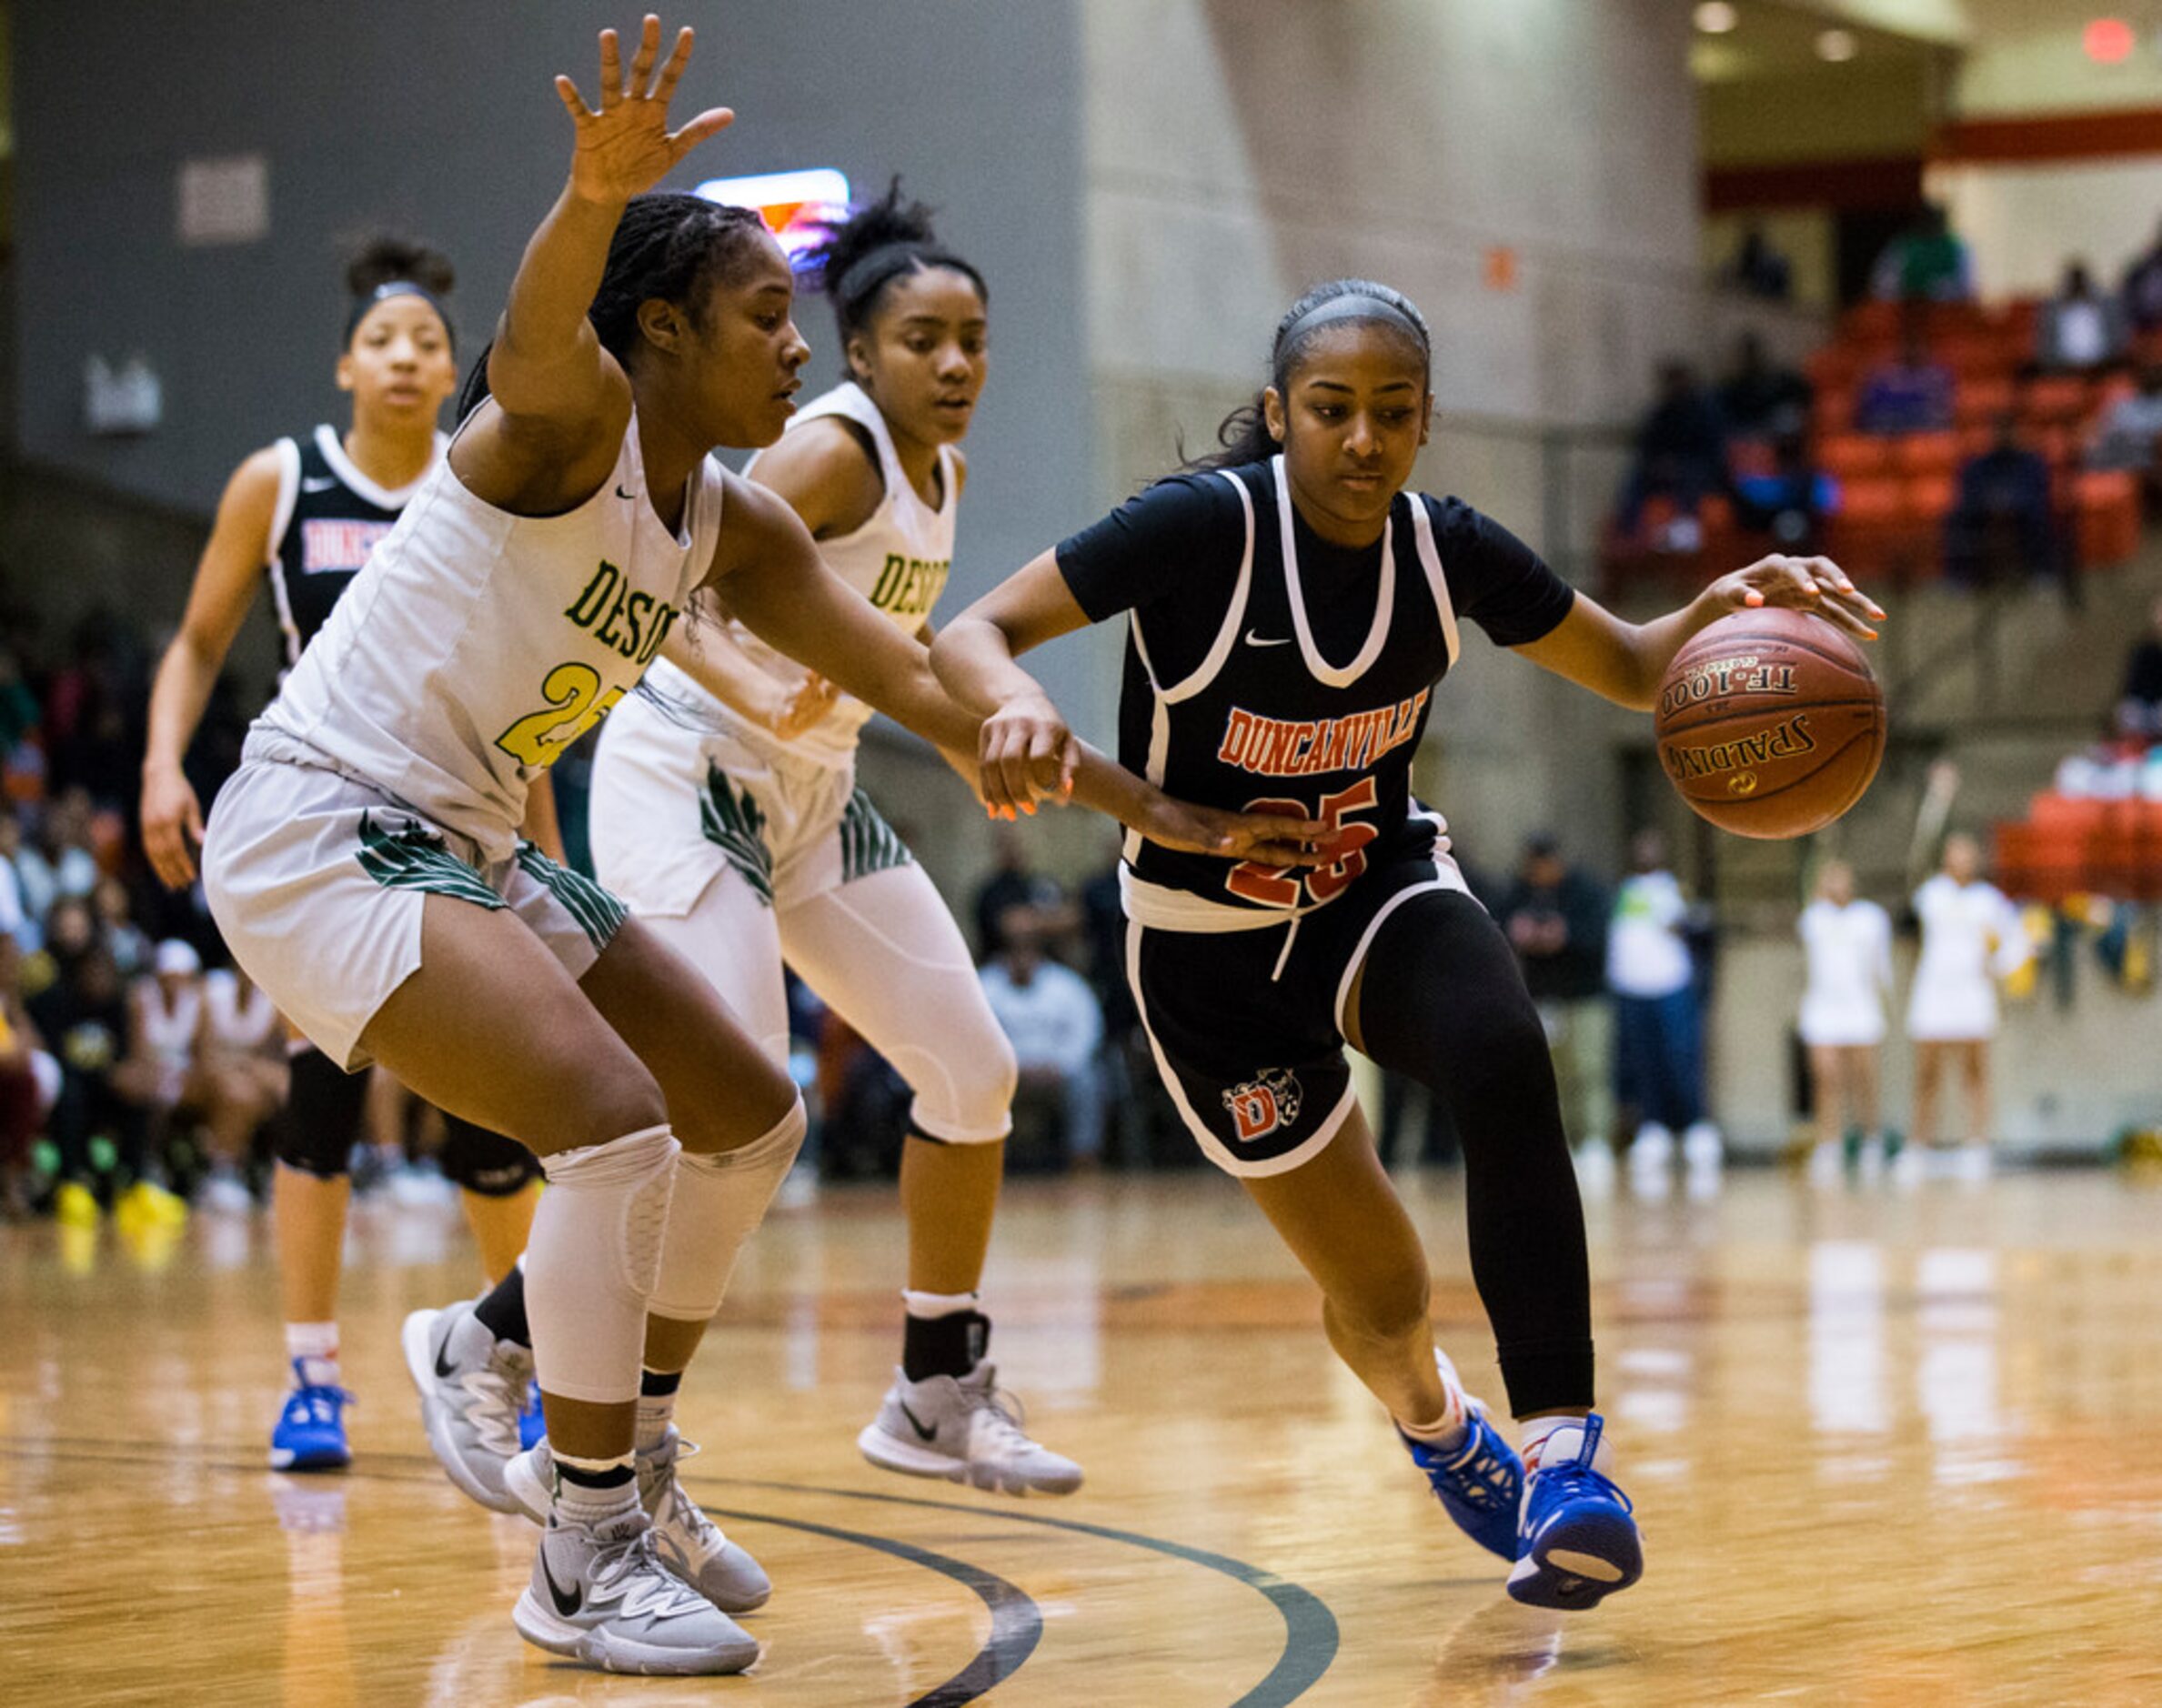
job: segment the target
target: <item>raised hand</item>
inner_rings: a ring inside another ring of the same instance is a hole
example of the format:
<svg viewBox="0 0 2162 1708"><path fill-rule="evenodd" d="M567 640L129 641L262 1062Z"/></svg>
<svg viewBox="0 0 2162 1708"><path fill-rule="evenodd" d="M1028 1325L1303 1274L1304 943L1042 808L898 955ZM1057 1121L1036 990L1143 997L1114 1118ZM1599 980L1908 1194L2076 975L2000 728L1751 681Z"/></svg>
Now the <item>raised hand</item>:
<svg viewBox="0 0 2162 1708"><path fill-rule="evenodd" d="M707 109L673 132L668 126L668 107L692 52L694 34L689 26L679 30L673 51L654 79L662 28L657 15L647 15L627 78L621 66L618 34L612 29L599 33L599 107L588 108L573 80L558 75L554 86L576 125L577 137L570 186L578 196L597 203L621 203L656 185L693 148L733 122L733 111L724 107Z"/></svg>
<svg viewBox="0 0 2162 1708"><path fill-rule="evenodd" d="M1877 638L1873 623L1884 621L1887 613L1860 591L1837 564L1824 557L1800 558L1773 555L1719 578L1707 590L1707 596L1729 613L1769 605L1812 610L1849 633L1866 640Z"/></svg>

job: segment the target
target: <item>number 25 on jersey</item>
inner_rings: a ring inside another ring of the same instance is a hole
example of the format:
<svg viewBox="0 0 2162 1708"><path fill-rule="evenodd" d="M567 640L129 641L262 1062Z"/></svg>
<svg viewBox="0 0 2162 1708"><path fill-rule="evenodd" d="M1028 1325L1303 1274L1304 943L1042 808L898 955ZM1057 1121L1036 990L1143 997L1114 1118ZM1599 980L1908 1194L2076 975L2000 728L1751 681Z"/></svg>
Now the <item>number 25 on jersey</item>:
<svg viewBox="0 0 2162 1708"><path fill-rule="evenodd" d="M1293 909L1308 898L1315 906L1335 899L1367 869L1365 847L1378 837L1378 829L1368 821L1346 821L1351 815L1376 808L1378 800L1375 780L1369 775L1347 789L1322 797L1312 815L1331 826L1331 840L1325 845L1333 857L1327 864L1305 870L1289 870L1250 861L1239 863L1227 876L1226 888L1234 895L1266 907ZM1282 798L1262 798L1247 803L1245 812L1302 818L1309 816L1304 802Z"/></svg>

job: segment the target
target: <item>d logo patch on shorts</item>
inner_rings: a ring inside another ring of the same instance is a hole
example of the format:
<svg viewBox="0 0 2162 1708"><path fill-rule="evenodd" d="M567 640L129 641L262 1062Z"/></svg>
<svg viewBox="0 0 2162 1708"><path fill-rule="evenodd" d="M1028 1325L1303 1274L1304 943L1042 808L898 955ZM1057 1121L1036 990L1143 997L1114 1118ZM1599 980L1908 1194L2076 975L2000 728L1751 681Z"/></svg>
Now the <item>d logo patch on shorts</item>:
<svg viewBox="0 0 2162 1708"><path fill-rule="evenodd" d="M1302 1090L1297 1078L1286 1069L1263 1070L1255 1079L1222 1092L1222 1104L1232 1117L1238 1140L1246 1144L1257 1141L1295 1122L1302 1104Z"/></svg>

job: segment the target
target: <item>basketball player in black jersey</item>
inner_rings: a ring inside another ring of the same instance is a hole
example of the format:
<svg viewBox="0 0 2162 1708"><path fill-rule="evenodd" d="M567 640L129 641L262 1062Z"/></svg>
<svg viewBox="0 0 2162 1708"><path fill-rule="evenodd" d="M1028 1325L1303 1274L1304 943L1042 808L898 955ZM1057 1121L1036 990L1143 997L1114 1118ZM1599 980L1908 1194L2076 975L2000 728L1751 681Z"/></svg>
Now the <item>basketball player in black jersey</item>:
<svg viewBox="0 0 2162 1708"><path fill-rule="evenodd" d="M1059 712L1014 657L1062 633L1127 612L1129 624L1120 731L1122 762L1174 795L1217 807L1286 813L1319 827L1316 864L1285 872L1127 841L1128 970L1165 1086L1201 1147L1247 1189L1321 1288L1332 1346L1383 1404L1447 1512L1473 1538L1511 1562L1510 1593L1539 1606L1584 1608L1637 1580L1642 1549L1596 1417L1584 1223L1544 1033L1504 938L1464 888L1440 820L1410 795L1410 765L1466 618L1499 644L1622 705L1649 710L1666 665L1687 638L1731 610L1770 603L1813 608L1857 635L1882 616L1827 559L1770 558L1719 579L1683 610L1641 627L1622 622L1572 589L1508 531L1462 502L1404 492L1432 412L1430 335L1415 306L1388 286L1343 279L1309 292L1278 326L1269 387L1223 426L1224 453L1158 485L1031 564L951 623L934 645L935 668L956 697L990 714L980 735L985 800L1009 811L1055 788L1073 739ZM1473 1276L1493 1324L1511 1412L1525 1423L1521 1461L1431 1342L1427 1261L1352 1093L1345 1040L1448 1100L1463 1140Z"/></svg>
<svg viewBox="0 0 2162 1708"><path fill-rule="evenodd" d="M161 879L174 889L193 883L204 823L182 764L209 694L264 578L269 584L281 635L281 673L293 665L443 450L436 417L458 382L450 322L442 300L455 276L447 258L420 246L384 236L368 243L347 270L352 301L336 374L353 407L343 435L327 424L251 454L229 479L177 633L162 658L152 689L140 812L146 850ZM288 1471L336 1469L348 1462L335 1318L349 1183L347 1161L362 1123L367 1086L312 1047L296 1044L287 1106L277 1120L275 1221L292 1388L273 1432L271 1465ZM523 1249L531 1218L538 1166L520 1145L447 1116L444 1170L458 1183L491 1280L508 1271Z"/></svg>

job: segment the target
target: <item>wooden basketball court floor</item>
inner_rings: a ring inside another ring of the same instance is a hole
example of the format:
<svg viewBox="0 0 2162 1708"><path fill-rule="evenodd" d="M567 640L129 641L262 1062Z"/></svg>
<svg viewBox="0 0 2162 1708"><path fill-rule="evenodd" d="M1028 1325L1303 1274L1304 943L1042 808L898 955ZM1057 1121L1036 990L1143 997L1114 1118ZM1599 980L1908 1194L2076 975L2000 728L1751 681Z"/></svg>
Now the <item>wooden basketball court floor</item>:
<svg viewBox="0 0 2162 1708"><path fill-rule="evenodd" d="M266 1223L203 1218L157 1246L38 1227L0 1229L0 1703L406 1704L1062 1704L1177 1708L1323 1704L2072 1703L2162 1703L2162 1189L2106 1172L2006 1174L1985 1187L1820 1191L1763 1170L1732 1172L1715 1201L1609 1196L1591 1203L1605 1404L1648 1540L1644 1582L1604 1609L1561 1623L1506 1602L1499 1568L1443 1522L1372 1405L1327 1355L1312 1295L1233 1185L1212 1175L1013 1186L1003 1211L990 1282L1000 1366L1041 1437L1085 1462L1090 1482L1071 1499L1019 1502L873 1471L853 1451L894 1356L899 1225L890 1192L830 1190L816 1208L773 1217L688 1389L681 1422L705 1446L686 1483L771 1570L778 1593L752 1623L769 1649L751 1676L703 1682L613 1678L572 1669L521 1643L507 1616L532 1558L529 1528L468 1505L427 1457L397 1349L403 1312L473 1289L478 1272L455 1211L366 1203L356 1211L344 1317L357 1462L345 1475L281 1478L263 1467L281 1368ZM1461 1184L1433 1173L1406 1185L1436 1259L1436 1324L1475 1385L1495 1393L1490 1348L1463 1259Z"/></svg>

